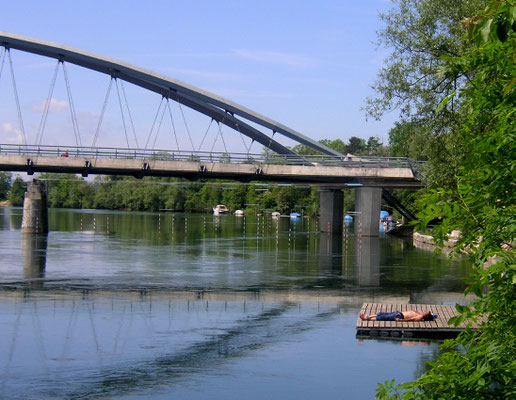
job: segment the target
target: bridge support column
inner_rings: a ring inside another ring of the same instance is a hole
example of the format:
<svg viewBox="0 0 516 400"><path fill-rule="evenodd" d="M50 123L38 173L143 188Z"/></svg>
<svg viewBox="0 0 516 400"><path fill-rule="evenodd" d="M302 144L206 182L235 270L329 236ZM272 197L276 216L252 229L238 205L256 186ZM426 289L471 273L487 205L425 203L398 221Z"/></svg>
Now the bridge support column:
<svg viewBox="0 0 516 400"><path fill-rule="evenodd" d="M323 232L340 234L342 233L343 223L343 203L344 195L342 190L338 189L323 189L320 190L320 230Z"/></svg>
<svg viewBox="0 0 516 400"><path fill-rule="evenodd" d="M44 234L48 233L48 208L46 186L44 182L35 179L28 184L27 191L24 198L24 203L22 223L22 233L33 234Z"/></svg>
<svg viewBox="0 0 516 400"><path fill-rule="evenodd" d="M359 236L379 236L380 213L381 209L381 204L382 188L376 187L361 187L355 189L355 208L358 213L357 214L358 219L355 223L355 233Z"/></svg>

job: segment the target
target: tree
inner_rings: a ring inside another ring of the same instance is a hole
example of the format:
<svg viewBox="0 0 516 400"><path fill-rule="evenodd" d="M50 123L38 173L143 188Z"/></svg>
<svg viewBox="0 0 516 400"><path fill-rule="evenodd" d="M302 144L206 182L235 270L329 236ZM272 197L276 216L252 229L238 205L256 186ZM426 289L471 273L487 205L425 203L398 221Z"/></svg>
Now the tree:
<svg viewBox="0 0 516 400"><path fill-rule="evenodd" d="M463 41L464 28L461 23L465 17L473 16L484 7L485 0L449 0L445 2L441 0L393 0L394 6L389 12L380 14L381 19L386 23L385 28L379 31L378 45L393 49L380 71L378 78L372 87L378 95L367 98L366 111L369 116L379 118L386 112L398 109L402 118L410 121L414 116L418 119L433 119L435 109L442 99L462 84L461 75L456 71L445 69L446 65L444 57L459 56L467 50L469 44ZM445 123L441 129L447 129L449 124ZM440 119L450 115L440 115Z"/></svg>
<svg viewBox="0 0 516 400"><path fill-rule="evenodd" d="M0 200L3 200L7 198L9 191L11 187L11 174L7 172L0 172Z"/></svg>
<svg viewBox="0 0 516 400"><path fill-rule="evenodd" d="M426 138L429 133L425 130L425 126L414 122L408 122L402 121L400 122L396 122L393 128L389 132L389 142L391 155L395 157L405 157L421 161L425 161L428 160L428 154L431 150L427 148L428 144Z"/></svg>
<svg viewBox="0 0 516 400"><path fill-rule="evenodd" d="M462 233L456 248L457 253L466 252L474 263L475 273L466 291L477 296L470 306L457 306L460 315L451 319L451 323L458 324L468 319L478 320L482 316L487 316L487 322L476 332L466 329L457 339L445 342L442 354L421 377L415 381L396 386L391 382L381 385L377 392L379 398L428 399L452 398L457 399L507 399L516 397L514 377L516 376L514 318L516 311L515 291L516 277L514 243L516 227L516 208L512 191L515 175L514 160L516 136L513 125L515 111L516 87L514 76L516 9L512 0L491 1L483 15L465 20L473 48L460 56L446 57L447 70L458 71L469 78L464 87L443 100L437 110L449 107L453 97L468 114L458 132L465 146L456 186L453 190L440 189L431 191L426 198L427 207L421 215L423 230L428 221L436 215L443 216L443 223L434 231L434 238L441 245L451 231L458 228Z"/></svg>
<svg viewBox="0 0 516 400"><path fill-rule="evenodd" d="M367 153L367 147L365 139L354 136L351 136L349 140L349 144L347 147L347 152L352 154L355 155L366 155L363 153Z"/></svg>
<svg viewBox="0 0 516 400"><path fill-rule="evenodd" d="M461 125L465 113L453 98L449 105L437 116L434 111L444 98L464 86L467 80L462 70L446 68L447 64L446 57L458 57L466 52L470 46L470 42L463 40L465 29L462 23L463 19L475 15L484 8L485 0L394 0L394 7L388 12L381 15L386 27L379 31L378 45L384 46L392 51L378 75L378 79L373 85L376 95L367 99L365 109L367 116L379 119L387 112L397 109L400 114L402 125L408 124L417 128L415 132L418 136L416 140L425 152L429 172L426 184L433 189L439 186L450 188L455 185L455 177L464 144L459 142L457 131ZM399 143L400 137L396 138L401 147L408 148L416 144L411 139L412 135L402 137L407 141ZM400 132L395 128L394 135Z"/></svg>
<svg viewBox="0 0 516 400"><path fill-rule="evenodd" d="M40 175L40 179L47 180L46 186L47 190L48 206L54 208L83 208L83 197L87 190L86 188L88 185L81 176L81 178L74 174L57 174L45 173Z"/></svg>
<svg viewBox="0 0 516 400"><path fill-rule="evenodd" d="M319 141L319 142L324 145L345 155L348 151L348 146L340 139L328 140L330 139L323 139Z"/></svg>
<svg viewBox="0 0 516 400"><path fill-rule="evenodd" d="M23 206L24 200L24 195L27 189L27 183L23 181L20 177L16 177L11 187L9 195L9 200L12 206Z"/></svg>

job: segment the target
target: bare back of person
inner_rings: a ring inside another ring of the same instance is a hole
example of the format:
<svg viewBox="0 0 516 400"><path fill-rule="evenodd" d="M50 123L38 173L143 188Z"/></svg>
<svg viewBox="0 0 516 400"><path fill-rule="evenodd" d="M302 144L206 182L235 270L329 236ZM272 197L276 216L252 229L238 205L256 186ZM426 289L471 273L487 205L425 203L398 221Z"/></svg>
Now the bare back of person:
<svg viewBox="0 0 516 400"><path fill-rule="evenodd" d="M405 320L413 320L414 318L418 318L421 314L417 312L410 310L406 310L408 311L402 311L404 321Z"/></svg>

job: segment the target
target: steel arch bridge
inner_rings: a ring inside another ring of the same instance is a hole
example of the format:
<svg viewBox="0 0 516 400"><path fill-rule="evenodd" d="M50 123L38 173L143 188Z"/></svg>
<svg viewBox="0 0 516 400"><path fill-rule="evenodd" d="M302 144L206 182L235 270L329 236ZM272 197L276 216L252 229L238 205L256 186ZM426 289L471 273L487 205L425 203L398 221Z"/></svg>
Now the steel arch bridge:
<svg viewBox="0 0 516 400"><path fill-rule="evenodd" d="M7 50L14 49L55 59L62 63L70 63L91 70L106 74L113 78L122 80L159 94L164 98L173 100L209 117L213 120L225 125L259 143L268 149L279 154L296 156L294 152L274 139L274 134L279 134L329 156L342 157L342 154L302 134L256 112L229 100L183 82L118 60L62 45L5 32L0 32L0 44ZM251 122L271 132L270 136L250 124Z"/></svg>

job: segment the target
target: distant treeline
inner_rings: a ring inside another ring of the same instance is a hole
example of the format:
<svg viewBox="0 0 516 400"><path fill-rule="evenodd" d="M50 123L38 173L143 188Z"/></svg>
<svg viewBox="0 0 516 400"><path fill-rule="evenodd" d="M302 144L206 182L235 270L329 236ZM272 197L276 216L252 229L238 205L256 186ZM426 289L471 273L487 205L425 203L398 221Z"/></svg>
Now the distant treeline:
<svg viewBox="0 0 516 400"><path fill-rule="evenodd" d="M188 182L173 178L157 178L147 177L140 180L130 177L98 177L92 182L87 182L73 175L57 175L42 174L39 179L47 179L47 188L49 207L109 209L119 210L148 211L169 210L191 212L210 212L215 205L224 204L231 210L239 209L260 212L267 210L285 213L296 211L308 214L315 214L318 210L318 190L314 188L299 188L291 186L269 186L257 184L248 185L230 181L206 181Z"/></svg>

